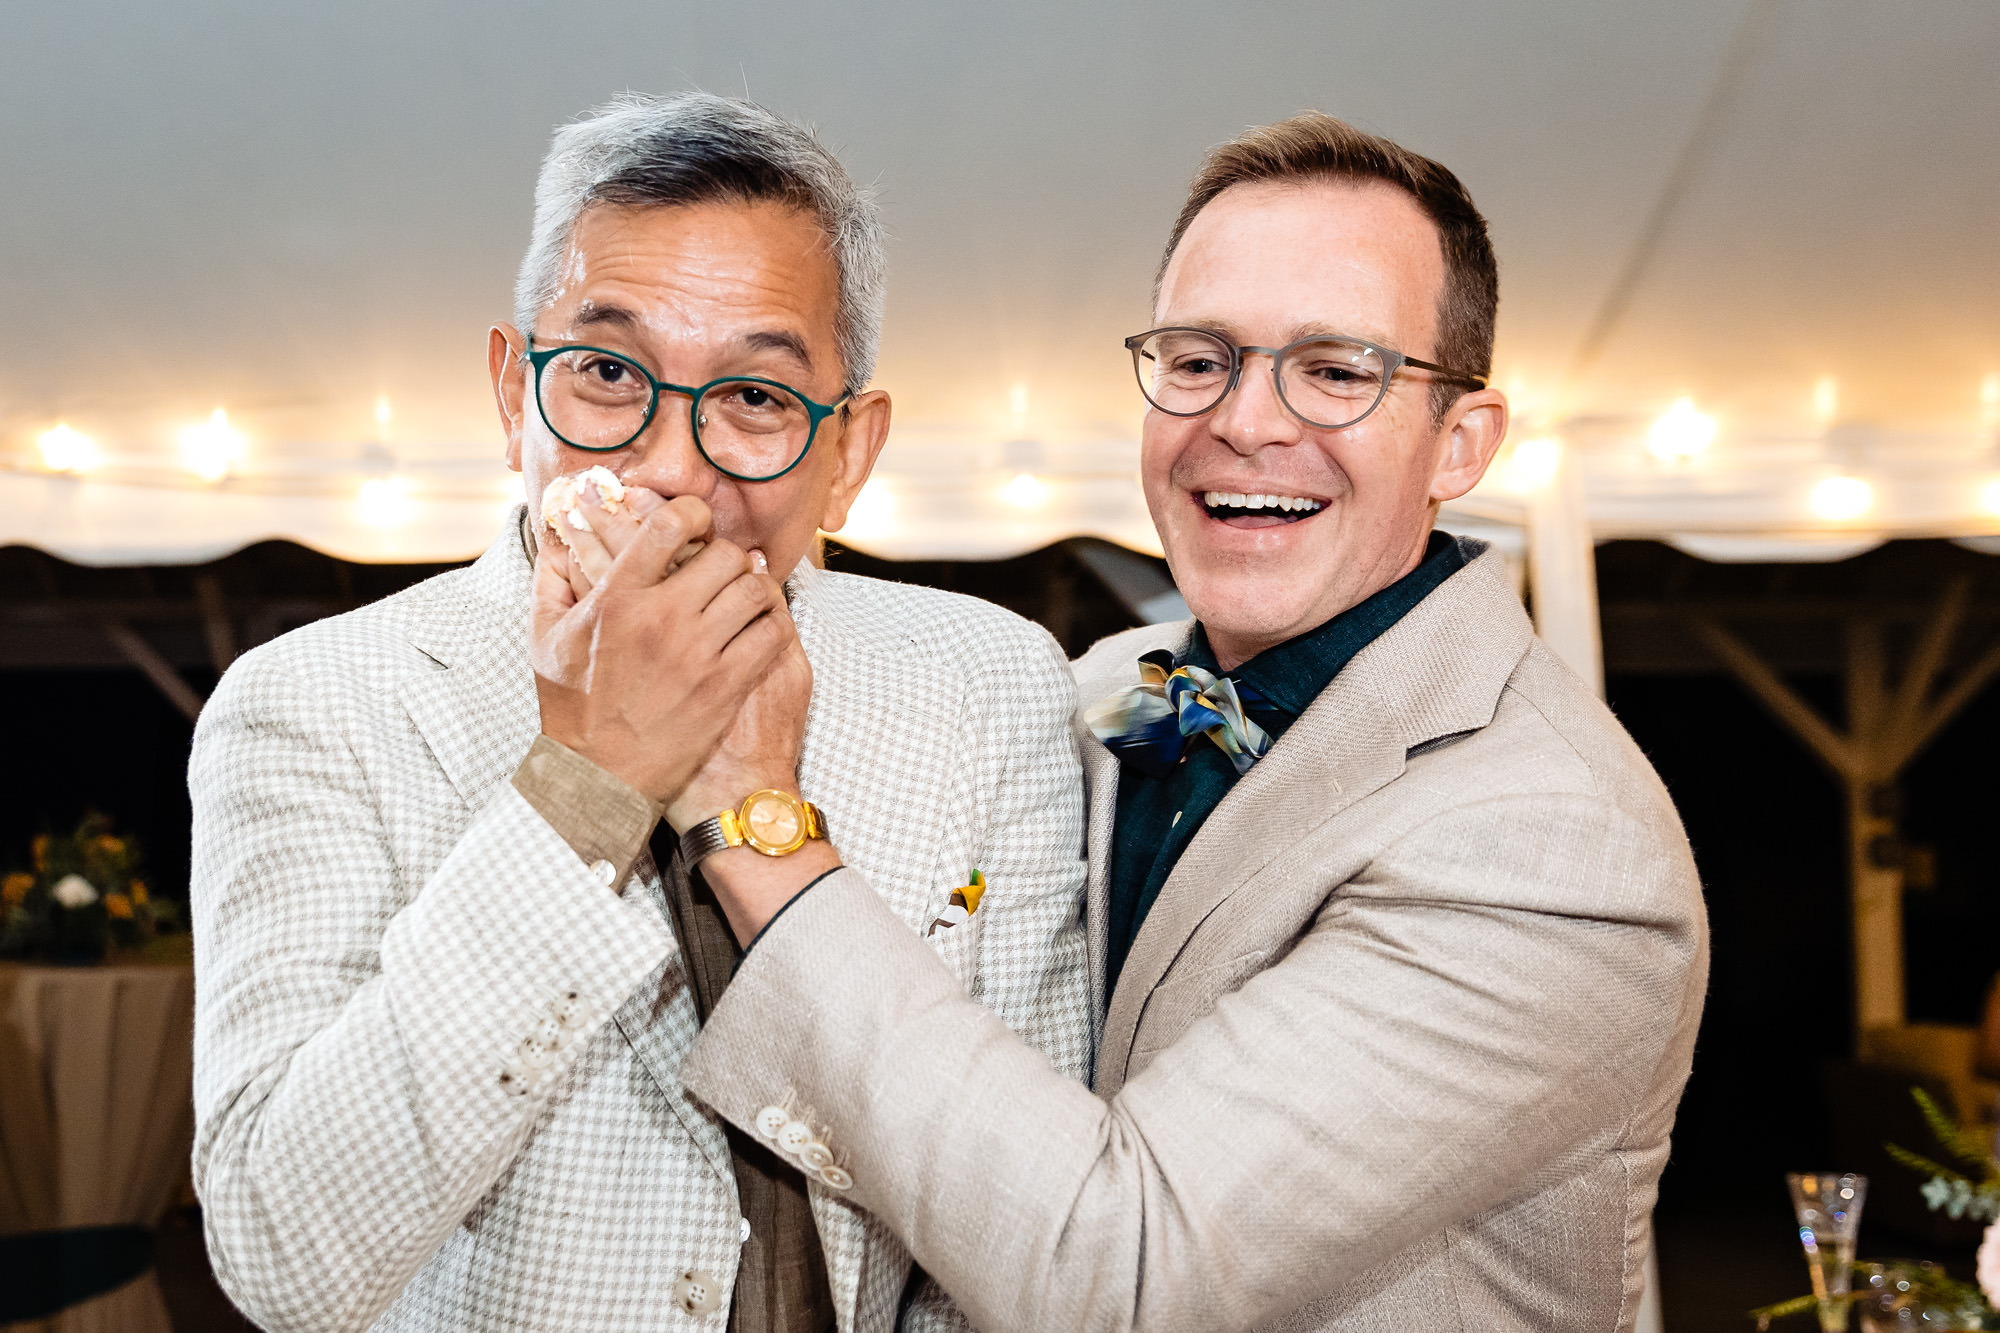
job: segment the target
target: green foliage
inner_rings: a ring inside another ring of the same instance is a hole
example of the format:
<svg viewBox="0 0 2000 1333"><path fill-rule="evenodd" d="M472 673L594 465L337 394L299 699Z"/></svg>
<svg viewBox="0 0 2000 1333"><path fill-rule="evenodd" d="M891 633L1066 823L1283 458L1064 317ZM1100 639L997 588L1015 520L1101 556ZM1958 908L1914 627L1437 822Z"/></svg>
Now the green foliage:
<svg viewBox="0 0 2000 1333"><path fill-rule="evenodd" d="M39 834L30 843L29 867L0 876L0 958L27 958L60 962L101 962L113 950L138 958L154 948L157 941L181 930L178 907L153 896L143 877L143 852L135 839L114 833L110 819L91 811L69 835Z"/></svg>
<svg viewBox="0 0 2000 1333"><path fill-rule="evenodd" d="M1768 1329L1771 1320L1805 1314L1817 1313L1818 1301L1810 1294L1781 1302L1756 1308L1748 1312L1749 1317L1757 1321L1759 1330ZM1852 1302L1846 1298L1840 1298L1839 1303L1844 1305Z"/></svg>
<svg viewBox="0 0 2000 1333"><path fill-rule="evenodd" d="M1978 1167L1988 1180L2000 1178L2000 1165L1993 1156L1992 1146L1975 1133L1968 1131L1939 1106L1921 1087L1912 1087L1910 1091L1934 1137L1955 1157L1967 1165Z"/></svg>

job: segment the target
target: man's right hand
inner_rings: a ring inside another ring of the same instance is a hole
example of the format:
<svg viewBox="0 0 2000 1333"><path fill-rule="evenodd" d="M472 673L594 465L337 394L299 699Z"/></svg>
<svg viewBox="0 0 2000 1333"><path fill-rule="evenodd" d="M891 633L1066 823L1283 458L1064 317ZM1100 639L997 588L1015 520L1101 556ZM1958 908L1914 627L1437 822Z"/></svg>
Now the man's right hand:
<svg viewBox="0 0 2000 1333"><path fill-rule="evenodd" d="M650 510L604 573L579 596L571 551L545 533L538 546L531 651L544 733L620 778L661 806L670 802L705 761L734 719L744 697L790 643L793 634L780 586L737 545L713 538L711 513L703 501L683 495ZM706 540L698 555L676 568L671 564L686 542Z"/></svg>

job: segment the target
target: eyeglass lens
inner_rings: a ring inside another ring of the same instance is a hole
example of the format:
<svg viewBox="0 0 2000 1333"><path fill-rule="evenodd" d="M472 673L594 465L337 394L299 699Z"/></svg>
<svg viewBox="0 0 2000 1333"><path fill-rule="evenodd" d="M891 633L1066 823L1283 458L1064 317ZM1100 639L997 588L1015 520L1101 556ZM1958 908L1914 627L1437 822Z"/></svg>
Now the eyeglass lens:
<svg viewBox="0 0 2000 1333"><path fill-rule="evenodd" d="M1286 348L1276 369L1279 391L1286 405L1306 422L1326 429L1350 425L1369 413L1383 394L1386 377L1382 356L1364 343L1332 338L1298 343ZM1160 410L1182 416L1200 415L1218 405L1230 387L1234 349L1224 340L1202 331L1169 329L1154 333L1135 349L1135 361L1143 394Z"/></svg>
<svg viewBox="0 0 2000 1333"><path fill-rule="evenodd" d="M577 447L608 451L630 443L647 426L655 395L651 377L634 362L592 348L567 349L545 362L538 381L538 401L545 420L556 436ZM778 385L746 380L720 382L707 388L694 407L699 448L717 468L740 477L754 479L779 475L798 460L811 440L813 420L803 400Z"/></svg>

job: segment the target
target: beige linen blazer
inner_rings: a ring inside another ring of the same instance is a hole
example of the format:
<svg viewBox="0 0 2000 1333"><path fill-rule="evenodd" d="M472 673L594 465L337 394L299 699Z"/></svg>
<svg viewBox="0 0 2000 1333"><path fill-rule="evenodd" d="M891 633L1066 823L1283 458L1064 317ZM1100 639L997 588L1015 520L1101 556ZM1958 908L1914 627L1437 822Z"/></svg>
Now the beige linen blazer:
<svg viewBox="0 0 2000 1333"><path fill-rule="evenodd" d="M265 1330L722 1330L728 1304L697 1318L677 1303L684 1273L732 1288L742 1236L724 1123L682 1089L678 1067L697 1030L652 859L643 855L621 898L600 882L507 780L540 730L527 644L531 571L518 530L512 526L477 563L350 614L309 626L248 654L230 670L201 716L192 759L197 1008L195 1172L216 1271L228 1294ZM1081 895L1083 795L1070 731L1071 679L1060 650L1043 631L989 604L934 591L802 568L790 583L793 612L816 677L800 779L902 933L1082 1090L1090 1037ZM905 1249L837 1189L810 1189L841 1330L893 1328L910 1263ZM991 887L973 923L919 940L975 864Z"/></svg>
<svg viewBox="0 0 2000 1333"><path fill-rule="evenodd" d="M1161 891L1110 999L1091 1096L955 993L951 977L879 907L861 872L841 872L795 902L755 946L682 1069L695 1095L746 1127L766 1105L808 1108L855 1183L852 1196L886 1223L982 1329L995 1330L1253 1329L1606 1333L1633 1325L1655 1189L1690 1058L1706 977L1706 924L1696 874L1674 808L1644 757L1591 692L1535 639L1498 556L1479 555L1352 661L1205 822ZM1139 653L1185 642L1185 624L1135 630L1103 642L1076 665L1084 705L1136 681ZM1079 728L1091 790L1092 932L1099 959L1117 762Z"/></svg>

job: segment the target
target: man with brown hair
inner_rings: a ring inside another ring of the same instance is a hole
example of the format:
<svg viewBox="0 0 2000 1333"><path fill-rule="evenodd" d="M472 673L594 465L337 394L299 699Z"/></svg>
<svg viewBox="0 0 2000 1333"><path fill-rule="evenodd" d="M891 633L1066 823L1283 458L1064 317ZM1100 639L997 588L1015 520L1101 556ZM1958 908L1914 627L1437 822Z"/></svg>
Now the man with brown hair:
<svg viewBox="0 0 2000 1333"><path fill-rule="evenodd" d="M1159 278L1153 328L1127 340L1147 403L1141 469L1150 509L1194 620L1114 635L1075 665L1090 808L1088 899L1096 996L1106 997L1091 1096L972 1002L827 845L804 864L733 867L717 893L748 954L681 1070L688 1088L736 1124L766 1133L807 1121L853 1179L853 1191L984 1329L1613 1330L1634 1324L1656 1188L1699 1017L1708 954L1700 889L1677 815L1651 768L1603 704L1536 639L1497 554L1432 529L1438 506L1475 486L1505 436L1507 402L1487 386L1498 282L1484 223L1456 177L1435 163L1322 115L1255 130L1209 155L1174 229ZM782 782L799 685L775 678L709 764L741 786Z"/></svg>

